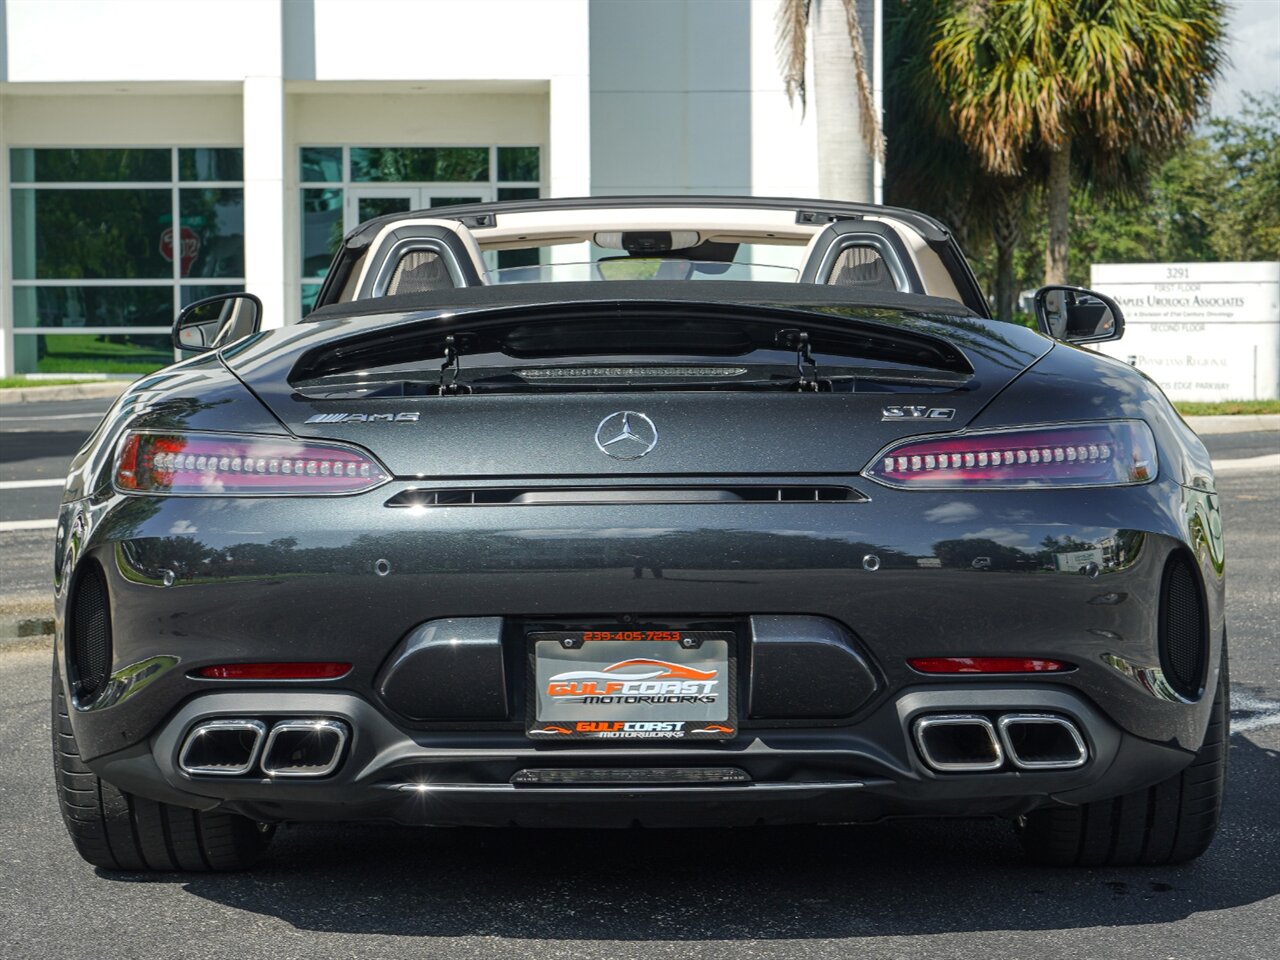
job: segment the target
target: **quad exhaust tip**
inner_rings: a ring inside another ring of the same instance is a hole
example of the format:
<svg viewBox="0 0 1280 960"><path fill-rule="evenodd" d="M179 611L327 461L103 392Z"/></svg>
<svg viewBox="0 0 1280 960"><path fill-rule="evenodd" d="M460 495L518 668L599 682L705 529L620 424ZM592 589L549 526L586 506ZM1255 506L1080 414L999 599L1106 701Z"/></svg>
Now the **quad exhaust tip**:
<svg viewBox="0 0 1280 960"><path fill-rule="evenodd" d="M1022 713L1002 715L998 720L1000 737L1013 764L1021 769L1070 769L1082 766L1088 761L1088 750L1078 728L1067 718L1053 714Z"/></svg>
<svg viewBox="0 0 1280 960"><path fill-rule="evenodd" d="M268 731L268 721L249 718L219 718L198 722L189 732L179 753L178 767L185 774L203 776L243 776L257 769L270 778L290 778L323 777L333 772L341 761L350 735L347 724L335 718L290 718L275 722Z"/></svg>
<svg viewBox="0 0 1280 960"><path fill-rule="evenodd" d="M988 717L978 714L938 714L919 717L913 723L914 738L921 756L929 767L940 772L989 772L1002 768L1007 760L1016 768L1024 770L1063 770L1081 767L1088 762L1089 753L1081 732L1073 721L1061 715L1044 713L1010 713L999 716L994 724Z"/></svg>
<svg viewBox="0 0 1280 960"><path fill-rule="evenodd" d="M340 721L328 719L301 719L279 722L272 727L263 751L262 770L268 777L277 778L300 777L322 777L332 772L338 765L348 738L347 726Z"/></svg>
<svg viewBox="0 0 1280 960"><path fill-rule="evenodd" d="M999 769L1004 764L1004 752L994 726L986 717L974 714L956 714L952 715L931 715L917 718L914 724L914 734L917 746L925 762L935 770L950 772L979 772Z"/></svg>
<svg viewBox="0 0 1280 960"><path fill-rule="evenodd" d="M202 722L194 727L188 735L179 756L179 768L187 774L220 776L239 776L252 770L258 760L267 728L263 722L255 719L217 719Z"/></svg>

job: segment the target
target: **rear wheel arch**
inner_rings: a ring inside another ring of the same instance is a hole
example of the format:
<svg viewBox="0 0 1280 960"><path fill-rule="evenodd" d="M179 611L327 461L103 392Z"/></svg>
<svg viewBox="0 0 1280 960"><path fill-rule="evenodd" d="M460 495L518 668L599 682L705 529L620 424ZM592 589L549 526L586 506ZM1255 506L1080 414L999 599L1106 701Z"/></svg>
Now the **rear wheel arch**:
<svg viewBox="0 0 1280 960"><path fill-rule="evenodd" d="M51 680L52 744L56 793L63 820L77 852L91 865L107 870L184 872L233 871L249 868L263 856L274 834L274 825L260 824L240 815L192 810L130 794L97 777L81 760L72 729L58 661L55 656Z"/></svg>

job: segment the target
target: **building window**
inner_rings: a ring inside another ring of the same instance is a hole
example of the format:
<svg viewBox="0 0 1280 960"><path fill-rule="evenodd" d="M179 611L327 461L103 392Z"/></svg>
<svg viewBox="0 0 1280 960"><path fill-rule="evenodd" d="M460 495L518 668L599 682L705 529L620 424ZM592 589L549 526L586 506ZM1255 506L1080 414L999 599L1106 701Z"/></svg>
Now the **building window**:
<svg viewBox="0 0 1280 960"><path fill-rule="evenodd" d="M304 314L312 308L333 256L345 234L364 221L382 215L456 204L537 198L541 193L541 149L535 146L441 147L306 146L300 148L301 223L301 300ZM501 251L494 257L495 265L510 266L523 264L531 251Z"/></svg>
<svg viewBox="0 0 1280 960"><path fill-rule="evenodd" d="M169 331L177 311L197 299L244 288L244 215L243 154L241 148L15 148L10 151L15 372L142 374L174 361Z"/></svg>

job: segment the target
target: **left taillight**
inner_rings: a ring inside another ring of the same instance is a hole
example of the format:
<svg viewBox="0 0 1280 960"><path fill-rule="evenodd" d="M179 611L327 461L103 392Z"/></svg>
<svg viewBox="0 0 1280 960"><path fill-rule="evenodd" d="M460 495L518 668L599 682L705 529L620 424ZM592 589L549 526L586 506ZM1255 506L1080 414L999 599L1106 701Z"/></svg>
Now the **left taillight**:
<svg viewBox="0 0 1280 960"><path fill-rule="evenodd" d="M223 496L330 495L358 493L386 482L390 475L371 455L347 445L270 436L244 436L209 434L128 432L120 444L114 469L114 484L123 493Z"/></svg>

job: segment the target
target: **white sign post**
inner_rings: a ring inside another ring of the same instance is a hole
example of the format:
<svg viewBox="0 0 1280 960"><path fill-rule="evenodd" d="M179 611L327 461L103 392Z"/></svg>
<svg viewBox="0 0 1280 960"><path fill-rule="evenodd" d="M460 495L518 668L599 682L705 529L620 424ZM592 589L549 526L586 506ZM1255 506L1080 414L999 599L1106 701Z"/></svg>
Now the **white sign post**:
<svg viewBox="0 0 1280 960"><path fill-rule="evenodd" d="M1121 341L1099 344L1100 351L1135 364L1157 382L1172 400L1198 401L1280 399L1280 262L1220 262L1165 264L1093 264L1090 287L1117 300L1125 314L1125 332Z"/></svg>

